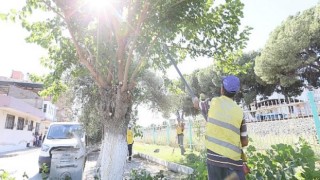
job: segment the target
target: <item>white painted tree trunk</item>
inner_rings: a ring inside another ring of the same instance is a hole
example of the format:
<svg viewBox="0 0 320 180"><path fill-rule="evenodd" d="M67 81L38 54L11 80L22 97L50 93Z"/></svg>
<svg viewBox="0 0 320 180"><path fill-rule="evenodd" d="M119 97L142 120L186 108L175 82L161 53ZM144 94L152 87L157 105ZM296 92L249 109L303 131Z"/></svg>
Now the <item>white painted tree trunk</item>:
<svg viewBox="0 0 320 180"><path fill-rule="evenodd" d="M101 177L102 180L122 180L123 178L124 170L128 151L125 134L124 136L120 131L116 134L114 133L110 133L106 132L104 140L103 148L102 152L101 167L100 171Z"/></svg>

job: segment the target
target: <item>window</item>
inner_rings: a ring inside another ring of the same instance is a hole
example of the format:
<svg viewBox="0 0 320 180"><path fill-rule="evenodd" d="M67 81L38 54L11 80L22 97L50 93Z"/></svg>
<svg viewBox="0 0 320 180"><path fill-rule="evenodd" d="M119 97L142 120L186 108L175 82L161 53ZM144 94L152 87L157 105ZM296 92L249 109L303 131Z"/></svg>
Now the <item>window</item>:
<svg viewBox="0 0 320 180"><path fill-rule="evenodd" d="M70 125L68 124L64 125L56 124L58 125L54 125L50 126L50 128L48 134L47 139L70 139L74 137L74 135L78 136L82 138L84 135L84 131L81 126L76 124L74 125Z"/></svg>
<svg viewBox="0 0 320 180"><path fill-rule="evenodd" d="M28 127L28 131L32 131L33 129L33 121L30 121L30 123Z"/></svg>
<svg viewBox="0 0 320 180"><path fill-rule="evenodd" d="M289 109L289 113L293 114L294 112L294 107L292 106L288 106Z"/></svg>
<svg viewBox="0 0 320 180"><path fill-rule="evenodd" d="M14 126L15 116L8 114L7 114L5 126L5 129L13 129Z"/></svg>
<svg viewBox="0 0 320 180"><path fill-rule="evenodd" d="M23 130L24 126L24 118L20 117L18 117L18 123L17 130Z"/></svg>
<svg viewBox="0 0 320 180"><path fill-rule="evenodd" d="M44 112L46 112L47 108L47 104L44 104L43 111Z"/></svg>

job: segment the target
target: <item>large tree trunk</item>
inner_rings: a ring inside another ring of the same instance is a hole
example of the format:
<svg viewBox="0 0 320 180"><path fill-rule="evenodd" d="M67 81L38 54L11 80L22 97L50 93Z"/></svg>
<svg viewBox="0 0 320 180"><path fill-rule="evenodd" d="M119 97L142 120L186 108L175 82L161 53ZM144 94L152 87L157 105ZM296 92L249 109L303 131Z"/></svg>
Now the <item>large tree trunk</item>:
<svg viewBox="0 0 320 180"><path fill-rule="evenodd" d="M131 94L127 92L121 92L121 88L120 87L109 91L101 90L100 93L102 98L101 100L102 102L100 107L105 119L104 124L104 131L105 133L100 158L101 156L101 163L100 174L102 180L121 180L123 177L124 169L126 161L128 149L126 139L126 131L130 118L131 109L132 103Z"/></svg>
<svg viewBox="0 0 320 180"><path fill-rule="evenodd" d="M128 150L126 141L125 140L125 135L118 133L119 134L106 133L105 135L105 139L102 152L101 167L100 171L102 180L110 180L112 179L117 180L121 180L123 177L124 169Z"/></svg>

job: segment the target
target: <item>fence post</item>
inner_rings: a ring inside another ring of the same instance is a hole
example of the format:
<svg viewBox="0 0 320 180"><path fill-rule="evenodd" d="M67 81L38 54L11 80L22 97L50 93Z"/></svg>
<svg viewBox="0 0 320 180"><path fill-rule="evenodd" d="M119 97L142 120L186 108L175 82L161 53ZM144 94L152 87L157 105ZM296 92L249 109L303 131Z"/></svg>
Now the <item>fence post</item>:
<svg viewBox="0 0 320 180"><path fill-rule="evenodd" d="M169 123L166 127L167 133L167 145L170 145L170 127Z"/></svg>
<svg viewBox="0 0 320 180"><path fill-rule="evenodd" d="M192 149L192 122L193 121L189 120L189 144L191 151Z"/></svg>
<svg viewBox="0 0 320 180"><path fill-rule="evenodd" d="M155 127L153 127L153 144L155 144Z"/></svg>
<svg viewBox="0 0 320 180"><path fill-rule="evenodd" d="M315 104L314 96L314 92L311 90L308 91L308 96L309 102L313 116L313 117L315 124L317 135L318 141L320 144L320 127L319 116L316 103Z"/></svg>
<svg viewBox="0 0 320 180"><path fill-rule="evenodd" d="M142 137L141 138L143 143L146 143L145 138L146 132L145 134L145 129L143 127L142 132Z"/></svg>

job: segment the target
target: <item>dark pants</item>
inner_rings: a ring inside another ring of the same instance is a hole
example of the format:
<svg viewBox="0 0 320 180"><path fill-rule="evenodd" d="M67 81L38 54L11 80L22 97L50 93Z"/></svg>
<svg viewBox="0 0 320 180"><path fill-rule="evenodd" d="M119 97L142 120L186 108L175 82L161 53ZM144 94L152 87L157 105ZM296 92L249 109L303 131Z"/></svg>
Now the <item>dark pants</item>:
<svg viewBox="0 0 320 180"><path fill-rule="evenodd" d="M229 168L225 168L212 165L207 163L208 175L208 179L211 180L245 180L245 175L243 171L241 170L236 170Z"/></svg>
<svg viewBox="0 0 320 180"><path fill-rule="evenodd" d="M183 145L183 141L184 135L182 134L178 134L178 143L181 151L181 155L184 155L185 150Z"/></svg>
<svg viewBox="0 0 320 180"><path fill-rule="evenodd" d="M128 144L129 160L131 160L132 156L132 145L134 144Z"/></svg>

